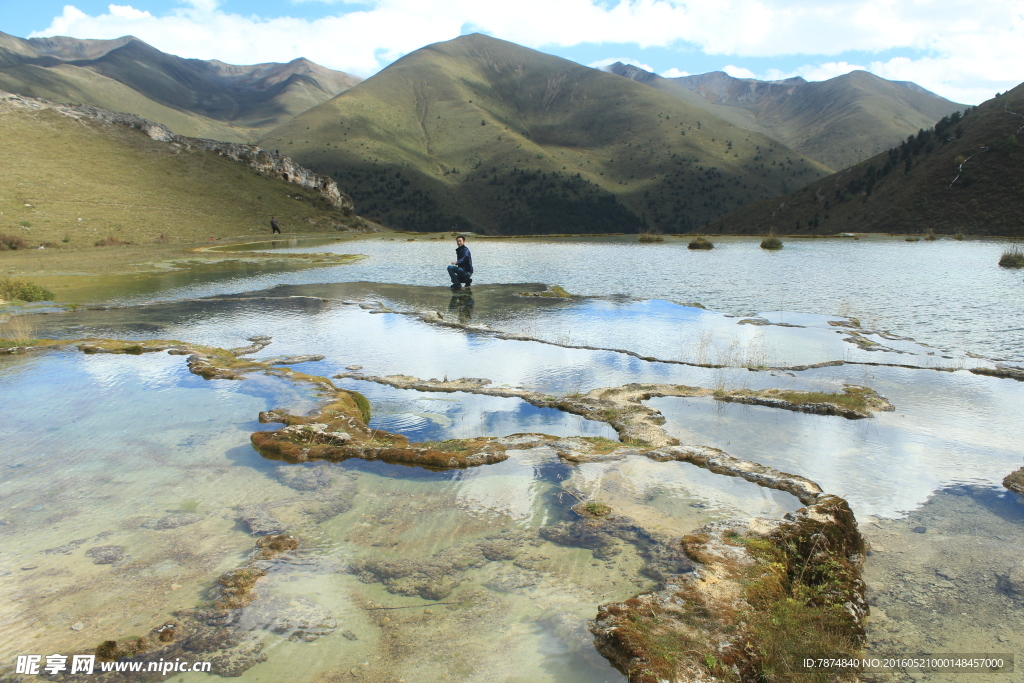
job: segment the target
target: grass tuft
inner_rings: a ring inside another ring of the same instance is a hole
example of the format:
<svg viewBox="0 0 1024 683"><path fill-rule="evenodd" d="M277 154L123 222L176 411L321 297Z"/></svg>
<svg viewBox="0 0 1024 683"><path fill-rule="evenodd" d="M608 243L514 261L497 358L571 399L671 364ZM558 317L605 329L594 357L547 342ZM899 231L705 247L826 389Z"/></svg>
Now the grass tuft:
<svg viewBox="0 0 1024 683"><path fill-rule="evenodd" d="M1007 268L1020 268L1024 267L1024 253L1019 246L1016 245L1006 250L1001 255L998 265Z"/></svg>
<svg viewBox="0 0 1024 683"><path fill-rule="evenodd" d="M372 407L368 399L360 393L355 391L348 391L349 394L360 411L364 424L369 424L372 416Z"/></svg>
<svg viewBox="0 0 1024 683"><path fill-rule="evenodd" d="M783 248L783 244L781 240L777 237L771 236L771 237L764 238L760 244L760 248L767 250L779 250Z"/></svg>
<svg viewBox="0 0 1024 683"><path fill-rule="evenodd" d="M436 450L444 452L462 453L470 450L470 446L466 440L462 439L447 439L449 440L423 442L418 445L431 450Z"/></svg>
<svg viewBox="0 0 1024 683"><path fill-rule="evenodd" d="M697 237L688 243L688 248L692 250L709 250L715 247L711 241L704 237Z"/></svg>
<svg viewBox="0 0 1024 683"><path fill-rule="evenodd" d="M34 335L33 327L26 316L17 315L11 317L7 322L0 326L0 348L9 348L25 346L31 346L38 342Z"/></svg>

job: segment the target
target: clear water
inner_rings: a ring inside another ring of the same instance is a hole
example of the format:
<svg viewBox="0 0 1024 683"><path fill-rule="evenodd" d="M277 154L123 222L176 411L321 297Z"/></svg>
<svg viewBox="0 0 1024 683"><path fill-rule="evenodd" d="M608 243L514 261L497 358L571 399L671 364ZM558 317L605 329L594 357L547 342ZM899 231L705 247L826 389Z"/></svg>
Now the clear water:
<svg viewBox="0 0 1024 683"><path fill-rule="evenodd" d="M606 503L658 538L671 539L713 519L781 515L799 505L791 496L680 463L656 463L641 457L569 466L550 448L516 450L499 465L443 473L362 461L294 466L265 461L248 444L259 412L273 407L308 413L319 400L309 388L254 373L242 381L204 380L188 373L181 356L88 356L69 350L1 357L0 548L0 662L19 654L81 651L105 639L141 635L176 611L209 601L216 576L245 562L254 547L239 510L257 504L304 540L302 551L261 580L256 610L305 601L333 615L338 628L313 642L292 641L264 627L253 628L269 659L247 670L241 680L620 681L623 677L595 652L585 628L600 603L623 599L652 586L637 549L625 543L610 559L545 540L538 530L568 518L574 492ZM538 286L476 285L469 301L440 287L410 286L434 276L452 246L448 242L367 240L316 247L370 254L365 261L341 267L167 285L147 304L119 289L111 298L131 306L34 316L40 337L170 338L225 347L244 346L253 334L272 334L274 342L255 357L323 353L324 360L294 367L330 377L355 364L370 375L404 374L427 378L478 377L556 395L636 382L731 388L837 391L846 383L870 386L893 402L896 411L857 421L697 399L653 398L671 435L810 478L850 500L870 540L881 548L920 540L917 523L963 539L1020 536L1020 514L993 514L992 494L1003 477L1024 462L1019 415L1024 383L974 375L961 368L992 364L966 352L1021 358L1020 283L995 266L997 243L790 241L780 254L765 254L750 242L735 241L698 255L675 243L647 246L621 242L473 241L482 281L556 282L599 298L556 300L515 296ZM375 406L372 425L422 440L524 432L616 437L607 425L505 398L399 390L372 382L337 379L338 386L363 392ZM515 560L490 561L457 574L459 585L442 601L388 592L382 582L348 572L350 562L371 556L425 563L499 533L513 534ZM934 567L883 549L869 559L869 581L900 585L879 603L897 604L911 583L934 584ZM973 618L981 637L1007 620L1002 588L965 583L947 602ZM953 624L882 606L896 639ZM403 312L420 311L547 341L507 341L487 333L431 325ZM836 314L857 315L881 350L867 351L850 341ZM87 550L117 545L124 556L114 564L94 564ZM746 369L831 361L851 364L803 371ZM186 526L160 529L158 522L186 513L199 516ZM636 355L686 363L723 363L724 369L644 360ZM350 302L380 303L399 313L375 313ZM915 337L917 341L876 334L872 326ZM941 297L925 293L927 281L947 288ZM1014 558L990 553L999 572ZM720 312L680 305L697 300ZM765 326L743 321L757 311Z"/></svg>
<svg viewBox="0 0 1024 683"><path fill-rule="evenodd" d="M908 243L899 238L845 239L788 239L783 249L773 253L760 249L756 238L720 238L712 251L690 251L684 239L668 237L664 243L637 244L634 237L585 240L471 239L477 284L518 283L558 283L574 294L701 303L711 310L745 316L768 310L858 317L866 327L880 328L939 347L959 350L1024 363L1024 284L1019 272L996 265L1007 243L999 241L956 241L945 239ZM190 286L176 286L164 293L125 297L129 300L206 296L267 289L273 285L364 281L424 286L448 284L444 268L452 259L454 247L449 239L418 239L412 242L400 236L325 243L315 241L281 250L365 254L367 258L354 264L205 282L199 276Z"/></svg>

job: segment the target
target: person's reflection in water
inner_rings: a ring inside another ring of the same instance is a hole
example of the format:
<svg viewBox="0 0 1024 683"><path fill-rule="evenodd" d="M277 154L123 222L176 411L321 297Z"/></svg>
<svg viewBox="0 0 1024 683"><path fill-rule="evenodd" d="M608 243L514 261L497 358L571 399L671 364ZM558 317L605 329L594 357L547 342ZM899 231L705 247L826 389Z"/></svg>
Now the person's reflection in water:
<svg viewBox="0 0 1024 683"><path fill-rule="evenodd" d="M470 289L466 288L452 295L448 310L456 314L460 323L467 324L472 316L474 305L473 296Z"/></svg>

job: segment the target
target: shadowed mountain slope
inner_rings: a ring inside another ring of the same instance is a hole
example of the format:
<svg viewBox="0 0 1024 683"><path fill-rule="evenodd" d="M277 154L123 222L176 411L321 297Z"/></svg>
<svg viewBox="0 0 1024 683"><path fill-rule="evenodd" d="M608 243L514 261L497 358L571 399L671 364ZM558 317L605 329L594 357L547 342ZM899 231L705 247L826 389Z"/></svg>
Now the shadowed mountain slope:
<svg viewBox="0 0 1024 683"><path fill-rule="evenodd" d="M128 111L168 126L178 134L244 142L349 88L360 80L356 77L330 70L300 58L286 64L275 63L241 66L194 59L185 59L164 53L130 36L108 41L65 38L36 38L25 40L0 33L0 89L27 96L87 104L117 111Z"/></svg>
<svg viewBox="0 0 1024 683"><path fill-rule="evenodd" d="M722 72L674 78L665 78L631 65L616 63L607 68L610 72L641 82L703 108L737 125L769 136L835 170L855 164L884 150L920 129L931 127L942 117L965 108L911 83L888 81L864 71L856 71L821 82L808 82L799 77L778 81L762 81L734 78Z"/></svg>
<svg viewBox="0 0 1024 683"><path fill-rule="evenodd" d="M362 215L395 228L430 231L462 229L501 234L635 232L647 228L668 232L692 231L746 203L804 185L826 171L820 165L759 134L736 127L684 101L638 83L476 33L416 50L352 89L274 129L260 140L262 147L277 149L317 172L331 175L352 195Z"/></svg>
<svg viewBox="0 0 1024 683"><path fill-rule="evenodd" d="M717 222L714 229L734 233L762 234L773 231L779 234L802 233L829 234L848 232L934 233L1015 236L1024 236L1024 152L1020 148L1019 137L1024 134L1024 84L967 112L961 119L958 113L940 120L933 128L921 131L890 150L787 195L747 206Z"/></svg>

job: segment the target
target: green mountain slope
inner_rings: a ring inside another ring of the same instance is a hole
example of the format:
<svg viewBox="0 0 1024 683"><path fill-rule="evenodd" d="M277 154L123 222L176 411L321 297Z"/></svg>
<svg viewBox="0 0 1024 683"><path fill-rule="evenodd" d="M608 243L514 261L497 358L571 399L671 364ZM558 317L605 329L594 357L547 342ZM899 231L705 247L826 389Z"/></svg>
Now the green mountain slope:
<svg viewBox="0 0 1024 683"><path fill-rule="evenodd" d="M910 83L888 81L864 71L856 71L821 82L808 82L800 77L771 82L734 78L720 72L675 78L663 78L634 66L617 63L609 66L609 71L638 81L702 107L737 125L769 136L837 171L875 155L920 129L931 127L942 117L966 108Z"/></svg>
<svg viewBox="0 0 1024 683"><path fill-rule="evenodd" d="M261 146L282 151L316 172L332 175L352 195L364 216L396 228L430 231L457 227L491 234L633 232L647 228L668 232L691 231L743 204L803 185L826 172L820 165L763 136L739 128L685 102L638 83L476 33L420 49L339 96L300 115L261 138Z"/></svg>
<svg viewBox="0 0 1024 683"><path fill-rule="evenodd" d="M48 242L60 246L82 247L109 237L137 244L151 244L163 235L172 242L207 240L231 235L268 234L270 215L278 216L284 232L320 232L355 224L358 219L328 204L318 192L252 169L217 153L151 139L145 132L123 125L97 122L79 109L50 107L0 92L0 204L0 233L23 238L30 246Z"/></svg>
<svg viewBox="0 0 1024 683"><path fill-rule="evenodd" d="M1021 218L1024 194L1024 153L1018 143L1024 132L1024 84L967 112L961 119L957 114L940 120L934 128L919 132L899 145L854 166L814 182L799 191L742 208L714 226L726 232L761 234L864 232L929 233L1024 236L1024 222Z"/></svg>
<svg viewBox="0 0 1024 683"><path fill-rule="evenodd" d="M347 89L360 80L354 76L330 70L300 58L286 64L230 65L215 61L184 59L164 53L130 36L108 41L84 41L68 38L36 38L25 40L0 33L0 89L31 97L86 104L116 111L128 111L168 126L178 134L232 141L244 142Z"/></svg>

